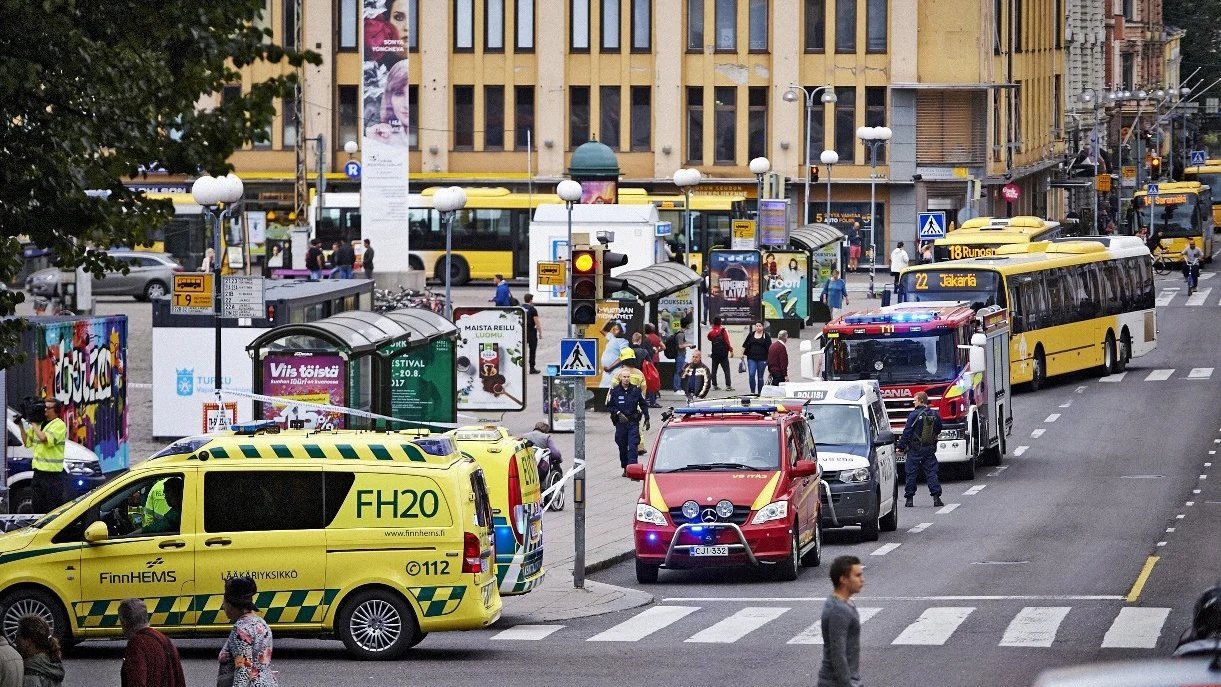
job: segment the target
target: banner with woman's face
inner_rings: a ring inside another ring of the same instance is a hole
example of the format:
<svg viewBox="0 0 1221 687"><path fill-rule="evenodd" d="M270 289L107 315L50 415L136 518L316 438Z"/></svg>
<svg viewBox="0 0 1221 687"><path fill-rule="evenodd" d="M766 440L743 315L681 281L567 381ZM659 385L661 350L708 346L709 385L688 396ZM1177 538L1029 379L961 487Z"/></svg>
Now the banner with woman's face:
<svg viewBox="0 0 1221 687"><path fill-rule="evenodd" d="M362 81L361 92L363 137L360 142L361 238L368 238L382 255L407 255L409 251L409 234L402 230L409 220L409 150L416 142L411 127L411 114L408 53L414 3L407 0L363 0L362 47ZM337 141L335 148L343 148L349 141Z"/></svg>

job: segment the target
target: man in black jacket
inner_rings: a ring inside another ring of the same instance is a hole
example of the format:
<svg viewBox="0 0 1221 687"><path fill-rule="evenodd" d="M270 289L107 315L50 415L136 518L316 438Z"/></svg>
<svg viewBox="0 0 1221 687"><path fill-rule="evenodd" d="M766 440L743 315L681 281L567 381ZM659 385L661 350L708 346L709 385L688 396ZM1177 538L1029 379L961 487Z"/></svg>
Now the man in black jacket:
<svg viewBox="0 0 1221 687"><path fill-rule="evenodd" d="M904 468L906 480L905 489L905 507L912 507L917 485L918 470L924 470L928 486L936 508L944 505L941 499L942 490L939 481L939 468L936 456L937 439L942 429L942 423L937 412L930 408L928 394L922 391L915 395L915 408L909 415L901 438L897 446L906 453ZM926 429L926 418L932 426Z"/></svg>

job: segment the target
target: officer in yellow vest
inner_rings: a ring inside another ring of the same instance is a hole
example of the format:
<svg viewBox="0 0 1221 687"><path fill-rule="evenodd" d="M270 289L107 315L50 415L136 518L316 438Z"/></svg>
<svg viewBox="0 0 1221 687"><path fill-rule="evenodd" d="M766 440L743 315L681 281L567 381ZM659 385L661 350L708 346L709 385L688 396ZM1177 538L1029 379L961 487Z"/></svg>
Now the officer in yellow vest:
<svg viewBox="0 0 1221 687"><path fill-rule="evenodd" d="M36 424L26 417L25 447L32 447L32 465L34 476L32 482L33 508L36 513L47 513L64 503L64 479L63 475L65 448L68 429L66 423L59 417L63 406L58 399L46 398L44 402L44 418L41 424Z"/></svg>

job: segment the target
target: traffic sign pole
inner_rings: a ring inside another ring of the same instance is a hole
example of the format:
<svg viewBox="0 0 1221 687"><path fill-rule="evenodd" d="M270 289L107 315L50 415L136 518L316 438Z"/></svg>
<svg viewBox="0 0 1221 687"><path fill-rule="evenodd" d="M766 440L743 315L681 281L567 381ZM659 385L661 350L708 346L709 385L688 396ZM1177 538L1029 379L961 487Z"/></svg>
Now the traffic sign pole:
<svg viewBox="0 0 1221 687"><path fill-rule="evenodd" d="M586 500L585 496L586 470L582 469L574 473L573 485L574 523L574 560L573 574L574 588L584 589L586 543L585 538ZM584 467L585 461L586 421L585 398L586 389L583 379L574 379L575 420L574 425L574 467Z"/></svg>
<svg viewBox="0 0 1221 687"><path fill-rule="evenodd" d="M1160 191L1158 184L1150 183L1146 189L1146 200L1149 207L1149 236L1153 236L1154 232L1154 209L1155 199Z"/></svg>

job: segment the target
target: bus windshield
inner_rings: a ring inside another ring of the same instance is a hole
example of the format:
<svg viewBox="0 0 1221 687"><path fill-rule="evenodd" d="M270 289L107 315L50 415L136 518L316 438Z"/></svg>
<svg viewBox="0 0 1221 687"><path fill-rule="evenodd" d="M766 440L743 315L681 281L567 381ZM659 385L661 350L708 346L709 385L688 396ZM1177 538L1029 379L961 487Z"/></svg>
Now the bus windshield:
<svg viewBox="0 0 1221 687"><path fill-rule="evenodd" d="M1188 171L1185 175L1186 181L1197 181L1202 184L1206 185L1215 190L1221 182L1221 172L1215 172L1197 173Z"/></svg>
<svg viewBox="0 0 1221 687"><path fill-rule="evenodd" d="M1199 218L1195 211L1199 201L1196 195L1188 193L1176 193L1172 194L1154 196L1152 217L1154 230L1165 238L1196 236L1202 235ZM1141 213L1142 221L1148 221L1149 212L1147 205Z"/></svg>
<svg viewBox="0 0 1221 687"><path fill-rule="evenodd" d="M995 271L955 270L949 268L940 270L925 270L903 274L900 285L901 300L908 302L966 301L971 303L972 308L977 310L990 305L1007 306L999 276Z"/></svg>
<svg viewBox="0 0 1221 687"><path fill-rule="evenodd" d="M889 336L882 338L833 338L827 346L827 362L825 366L828 380L846 380L875 379L884 385L895 383L916 383L950 381L956 377L961 367L953 332L923 335Z"/></svg>

